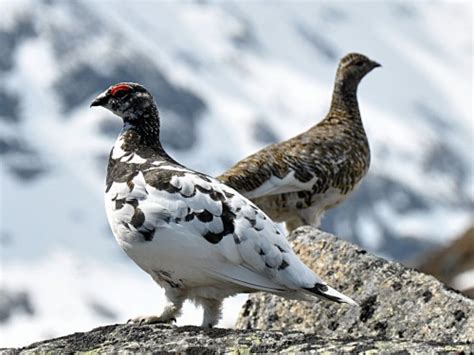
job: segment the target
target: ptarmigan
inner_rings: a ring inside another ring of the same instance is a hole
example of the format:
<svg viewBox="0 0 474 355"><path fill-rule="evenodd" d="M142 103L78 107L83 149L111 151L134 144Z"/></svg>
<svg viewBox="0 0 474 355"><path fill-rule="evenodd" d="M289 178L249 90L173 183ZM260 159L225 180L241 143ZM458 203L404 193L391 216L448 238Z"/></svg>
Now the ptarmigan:
<svg viewBox="0 0 474 355"><path fill-rule="evenodd" d="M285 222L288 230L292 230L302 225L319 226L321 218L325 211L343 202L358 185L368 170L370 161L370 152L367 137L362 123L357 100L357 88L362 78L373 69L381 65L360 54L350 53L341 59L337 72L330 110L325 118L307 131L284 142L271 145L242 160L222 175L217 178L250 199L274 220L280 222Z"/></svg>
<svg viewBox="0 0 474 355"><path fill-rule="evenodd" d="M252 203L231 188L211 177L188 169L171 158L162 147L159 137L160 130L158 109L151 94L141 85L134 83L121 83L111 87L101 94L92 102L91 106L103 106L122 118L124 126L110 154L106 181L105 202L108 221L118 243L132 260L164 288L168 303L160 316L135 318L135 322L170 322L178 316L184 301L188 298L204 308L203 326L210 327L216 325L220 317L223 298L239 293L263 291L294 299L307 300L313 295L334 301L355 304L353 300L331 288L302 263L294 253L277 225Z"/></svg>

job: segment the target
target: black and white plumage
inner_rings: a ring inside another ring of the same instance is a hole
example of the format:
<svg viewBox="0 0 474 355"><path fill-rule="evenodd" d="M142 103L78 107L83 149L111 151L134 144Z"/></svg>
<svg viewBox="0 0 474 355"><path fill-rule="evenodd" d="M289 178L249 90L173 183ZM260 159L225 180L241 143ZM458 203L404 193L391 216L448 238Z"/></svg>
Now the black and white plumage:
<svg viewBox="0 0 474 355"><path fill-rule="evenodd" d="M217 178L227 185L232 187L254 202L274 220L280 222L285 222L288 230L292 230L302 225L312 225L317 228L325 211L341 203L355 190L367 172L370 164L370 151L367 137L361 119L357 97L358 85L364 76L380 65L361 54L351 53L341 59L337 72L330 110L323 120L305 132L283 142L268 146L240 161L223 174Z"/></svg>
<svg viewBox="0 0 474 355"><path fill-rule="evenodd" d="M292 250L278 226L253 204L234 190L213 178L186 168L174 160L164 151L159 139L159 114L152 96L143 86L133 83L120 83L109 88L95 99L91 106L103 106L123 118L124 126L110 154L106 183L105 202L108 220L116 240L126 253L164 289L169 302L160 316L136 318L141 322L170 322L178 316L184 301L189 298L204 307L203 326L210 327L216 325L220 317L222 301L225 297L244 292L266 291L288 298L307 300L313 295L334 301L355 304L353 300L332 289L299 260Z"/></svg>

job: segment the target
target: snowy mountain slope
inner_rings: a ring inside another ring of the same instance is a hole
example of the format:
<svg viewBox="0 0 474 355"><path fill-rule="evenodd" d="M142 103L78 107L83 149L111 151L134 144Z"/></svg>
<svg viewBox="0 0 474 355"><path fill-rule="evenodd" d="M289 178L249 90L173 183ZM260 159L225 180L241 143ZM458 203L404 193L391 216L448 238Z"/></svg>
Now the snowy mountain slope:
<svg viewBox="0 0 474 355"><path fill-rule="evenodd" d="M269 143L291 137L319 121L327 112L338 59L350 51L361 51L384 65L365 78L359 89L359 100L373 155L369 176L349 202L327 214L322 227L383 255L406 261L432 245L446 242L472 223L473 200L472 41L472 5L467 2L410 4L406 2L374 3L345 2L297 3L223 3L218 5L194 3L103 2L9 1L0 2L0 243L2 296L25 291L33 311L12 313L7 319L0 317L0 346L19 345L34 340L159 311L163 293L122 254L109 231L103 210L102 195L106 158L119 129L119 120L104 110L89 110L90 99L109 85L119 81L139 81L148 87L155 95L161 110L163 143L180 162L211 174L218 174L242 158ZM188 307L178 324L199 324L200 312ZM230 326L237 315L240 298L226 308L224 325Z"/></svg>

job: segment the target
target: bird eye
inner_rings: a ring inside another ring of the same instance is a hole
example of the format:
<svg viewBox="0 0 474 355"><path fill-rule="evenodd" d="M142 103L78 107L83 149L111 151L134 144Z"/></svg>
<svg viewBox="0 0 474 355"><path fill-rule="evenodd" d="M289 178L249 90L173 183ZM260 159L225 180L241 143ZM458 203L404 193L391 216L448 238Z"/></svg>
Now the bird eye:
<svg viewBox="0 0 474 355"><path fill-rule="evenodd" d="M112 95L113 97L118 98L122 98L126 96L129 92L128 90L121 90L117 91L113 94Z"/></svg>
<svg viewBox="0 0 474 355"><path fill-rule="evenodd" d="M359 61L354 64L354 65L359 66L361 66L365 63L363 61Z"/></svg>
<svg viewBox="0 0 474 355"><path fill-rule="evenodd" d="M111 89L111 95L116 98L122 98L126 96L132 89L133 88L128 85L117 85Z"/></svg>

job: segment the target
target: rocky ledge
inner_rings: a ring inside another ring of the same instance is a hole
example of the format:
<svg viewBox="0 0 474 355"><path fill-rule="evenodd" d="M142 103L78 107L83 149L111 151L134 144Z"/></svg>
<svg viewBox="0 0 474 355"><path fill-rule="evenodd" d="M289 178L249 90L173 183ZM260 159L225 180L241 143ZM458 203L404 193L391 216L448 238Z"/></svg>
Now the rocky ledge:
<svg viewBox="0 0 474 355"><path fill-rule="evenodd" d="M250 296L240 315L236 327L242 329L250 329L299 331L316 334L322 337L339 338L344 339L348 337L360 338L364 337L432 342L474 342L474 301L442 283L433 277L391 261L384 260L331 235L308 227L298 228L289 238L293 248L304 262L333 287L354 299L360 306L360 309L318 300L314 302L300 302L290 301L266 294L255 294Z"/></svg>
<svg viewBox="0 0 474 355"><path fill-rule="evenodd" d="M318 300L311 302L288 301L278 297L264 294L253 294L242 310L237 325L238 329L203 329L196 327L178 327L167 325L113 325L33 344L20 349L0 349L0 353L6 354L93 352L101 353L130 352L170 352L198 353L233 352L237 353L260 352L301 352L308 351L320 353L374 352L393 353L398 352L423 354L446 353L474 353L474 301L427 275L372 255L333 236L304 226L290 236L294 248L301 258L330 284L359 302L360 308L340 305Z"/></svg>
<svg viewBox="0 0 474 355"><path fill-rule="evenodd" d="M205 329L190 326L178 327L163 325L125 325L121 324L97 328L89 332L83 333L77 333L64 337L33 344L21 349L3 349L2 354L16 354L59 353L64 354L81 352L94 353L138 353L177 352L189 354L232 353L238 354L256 352L296 352L339 353L372 351L385 353L390 352L409 351L409 353L432 354L443 352L468 353L471 345L465 342L456 343L436 342L420 342L409 340L390 340L376 337L355 339L349 337L345 339L336 339L324 338L315 334L307 334L299 332L248 330L214 329Z"/></svg>

